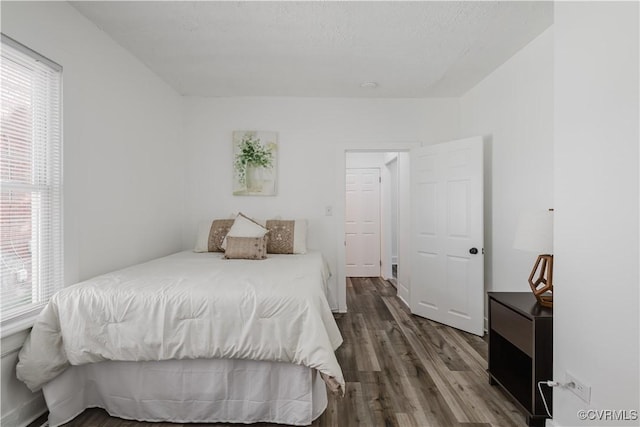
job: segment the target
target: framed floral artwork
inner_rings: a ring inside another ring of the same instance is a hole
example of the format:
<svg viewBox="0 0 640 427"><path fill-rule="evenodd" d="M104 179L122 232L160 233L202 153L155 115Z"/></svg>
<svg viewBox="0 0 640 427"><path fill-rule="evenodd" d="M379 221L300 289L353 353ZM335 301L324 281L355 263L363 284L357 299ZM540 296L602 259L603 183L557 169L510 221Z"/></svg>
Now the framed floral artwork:
<svg viewBox="0 0 640 427"><path fill-rule="evenodd" d="M278 145L276 132L258 131L234 131L232 135L233 151L233 194L244 196L276 196L277 182L277 155Z"/></svg>

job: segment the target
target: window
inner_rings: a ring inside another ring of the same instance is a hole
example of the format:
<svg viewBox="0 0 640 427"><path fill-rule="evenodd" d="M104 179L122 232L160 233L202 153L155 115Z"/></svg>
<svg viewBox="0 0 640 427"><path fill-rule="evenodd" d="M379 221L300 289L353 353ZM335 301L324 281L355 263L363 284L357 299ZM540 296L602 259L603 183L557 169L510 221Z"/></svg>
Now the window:
<svg viewBox="0 0 640 427"><path fill-rule="evenodd" d="M2 33L0 73L0 174L0 251L1 275L0 314L3 330L39 312L56 290L62 287L62 208L61 201L62 179L61 102L61 67L6 36Z"/></svg>

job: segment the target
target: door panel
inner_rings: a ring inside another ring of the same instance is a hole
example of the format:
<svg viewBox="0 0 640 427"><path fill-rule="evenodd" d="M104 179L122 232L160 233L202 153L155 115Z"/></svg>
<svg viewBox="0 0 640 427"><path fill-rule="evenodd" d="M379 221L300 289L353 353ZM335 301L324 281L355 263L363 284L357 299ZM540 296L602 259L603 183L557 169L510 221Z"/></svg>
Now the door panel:
<svg viewBox="0 0 640 427"><path fill-rule="evenodd" d="M380 233L380 169L346 169L346 205L345 232L346 254L346 276L351 277L380 277L381 250Z"/></svg>
<svg viewBox="0 0 640 427"><path fill-rule="evenodd" d="M483 160L482 137L476 137L418 148L412 151L412 222L413 236L411 276L411 309L414 313L478 335L483 335L484 302L483 227ZM469 250L474 247L479 250L474 256Z"/></svg>

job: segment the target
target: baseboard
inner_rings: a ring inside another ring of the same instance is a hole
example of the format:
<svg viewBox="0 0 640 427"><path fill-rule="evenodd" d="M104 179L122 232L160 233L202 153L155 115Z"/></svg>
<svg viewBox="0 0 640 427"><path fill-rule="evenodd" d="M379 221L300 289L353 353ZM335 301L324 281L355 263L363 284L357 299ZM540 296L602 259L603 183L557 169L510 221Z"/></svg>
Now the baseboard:
<svg viewBox="0 0 640 427"><path fill-rule="evenodd" d="M396 296L404 303L407 308L410 308L410 305L406 302L408 301L403 300L405 299L403 298L399 295Z"/></svg>
<svg viewBox="0 0 640 427"><path fill-rule="evenodd" d="M560 427L552 420L554 419L546 419L545 423L545 427Z"/></svg>
<svg viewBox="0 0 640 427"><path fill-rule="evenodd" d="M44 414L47 410L43 395L40 393L22 406L2 415L0 422L0 425L7 426L25 427Z"/></svg>

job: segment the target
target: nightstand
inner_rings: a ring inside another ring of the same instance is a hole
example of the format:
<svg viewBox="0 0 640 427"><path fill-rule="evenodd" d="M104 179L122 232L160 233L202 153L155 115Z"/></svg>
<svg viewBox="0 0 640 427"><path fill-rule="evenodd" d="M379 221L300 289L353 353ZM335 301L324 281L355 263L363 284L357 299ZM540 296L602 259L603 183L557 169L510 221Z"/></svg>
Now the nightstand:
<svg viewBox="0 0 640 427"><path fill-rule="evenodd" d="M553 310L538 305L533 294L529 292L489 292L489 380L491 385L498 384L513 398L524 413L528 426L544 426L547 415L537 387L539 381L553 380ZM544 384L542 388L550 412L552 404L552 390Z"/></svg>

